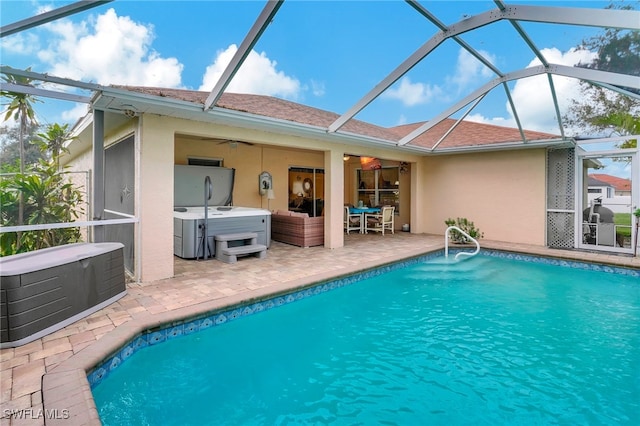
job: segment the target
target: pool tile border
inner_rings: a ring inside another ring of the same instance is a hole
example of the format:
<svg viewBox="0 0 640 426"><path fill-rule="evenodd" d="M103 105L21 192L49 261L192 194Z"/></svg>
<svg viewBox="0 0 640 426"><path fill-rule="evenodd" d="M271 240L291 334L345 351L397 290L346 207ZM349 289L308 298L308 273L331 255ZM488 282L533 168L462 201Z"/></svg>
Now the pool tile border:
<svg viewBox="0 0 640 426"><path fill-rule="evenodd" d="M257 301L238 305L230 308L213 311L193 317L161 325L141 332L112 355L98 364L87 373L87 379L92 390L104 380L127 359L140 349L202 330L221 325L239 318L255 314L352 284L373 277L431 259L443 256L444 250L438 250L433 252L359 272L339 278L313 284L309 287ZM640 270L636 269L610 265L540 256L500 250L485 249L480 253L485 256L586 270L626 275L640 278ZM455 249L449 252L454 254L463 250Z"/></svg>
<svg viewBox="0 0 640 426"><path fill-rule="evenodd" d="M481 252L483 255L511 260L524 261L532 263L538 263L566 267L577 269L587 270L625 275L640 278L640 269L637 269L600 263L589 262L534 255L525 254L500 250L487 249Z"/></svg>

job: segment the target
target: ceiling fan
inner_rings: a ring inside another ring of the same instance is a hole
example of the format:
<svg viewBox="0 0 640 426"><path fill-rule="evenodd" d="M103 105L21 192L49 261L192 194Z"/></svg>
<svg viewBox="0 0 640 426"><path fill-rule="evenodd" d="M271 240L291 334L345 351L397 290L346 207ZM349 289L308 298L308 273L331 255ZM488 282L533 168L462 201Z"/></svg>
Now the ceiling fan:
<svg viewBox="0 0 640 426"><path fill-rule="evenodd" d="M235 140L225 139L201 137L200 140L207 141L217 141L217 145L228 144L232 148L236 148L238 144L244 144L249 146L253 146L254 144L250 142Z"/></svg>
<svg viewBox="0 0 640 426"><path fill-rule="evenodd" d="M218 145L220 145L228 142L229 146L233 148L237 146L237 144L244 144L249 146L253 146L254 144L249 142L236 140L222 140L218 142Z"/></svg>

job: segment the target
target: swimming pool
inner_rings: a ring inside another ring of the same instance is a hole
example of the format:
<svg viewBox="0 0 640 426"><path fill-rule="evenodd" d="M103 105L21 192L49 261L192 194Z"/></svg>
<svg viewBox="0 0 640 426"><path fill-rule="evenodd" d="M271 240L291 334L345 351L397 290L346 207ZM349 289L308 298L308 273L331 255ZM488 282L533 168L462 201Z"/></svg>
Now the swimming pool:
<svg viewBox="0 0 640 426"><path fill-rule="evenodd" d="M399 424L637 424L640 420L640 337L640 284L637 271L511 255L511 260L496 251L454 264L435 257L368 273L366 279L350 278L195 320L138 338L88 376L100 415L104 424L365 424L389 422Z"/></svg>

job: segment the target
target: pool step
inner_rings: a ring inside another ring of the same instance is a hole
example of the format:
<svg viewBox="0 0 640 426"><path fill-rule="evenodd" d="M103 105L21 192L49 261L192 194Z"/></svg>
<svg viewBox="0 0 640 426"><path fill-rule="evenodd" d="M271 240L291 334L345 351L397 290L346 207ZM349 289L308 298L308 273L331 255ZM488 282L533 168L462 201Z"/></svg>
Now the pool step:
<svg viewBox="0 0 640 426"><path fill-rule="evenodd" d="M223 234L217 235L214 237L216 242L216 259L228 263L236 263L239 255L255 254L259 258L265 258L267 247L261 244L257 244L257 233L247 232L249 233ZM235 245L230 246L230 242Z"/></svg>
<svg viewBox="0 0 640 426"><path fill-rule="evenodd" d="M466 281L476 281L480 279L490 278L500 272L488 266L489 259L481 258L464 259L457 261L451 257L448 259L436 259L425 262L415 267L416 274L426 274L433 278L445 280Z"/></svg>

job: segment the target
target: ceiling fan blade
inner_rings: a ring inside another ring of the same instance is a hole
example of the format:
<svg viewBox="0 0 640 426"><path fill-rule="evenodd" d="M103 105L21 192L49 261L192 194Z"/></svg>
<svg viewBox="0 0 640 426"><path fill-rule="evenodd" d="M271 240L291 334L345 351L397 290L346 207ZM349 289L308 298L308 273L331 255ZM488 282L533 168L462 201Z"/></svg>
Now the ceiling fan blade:
<svg viewBox="0 0 640 426"><path fill-rule="evenodd" d="M231 145L241 143L239 144L244 144L249 146L253 146L255 144L248 142L244 141L230 140L221 140L223 141L219 141L218 144L219 145L226 143L230 144ZM208 138L208 140L216 140L213 138ZM207 140L207 138L203 138L203 140Z"/></svg>

